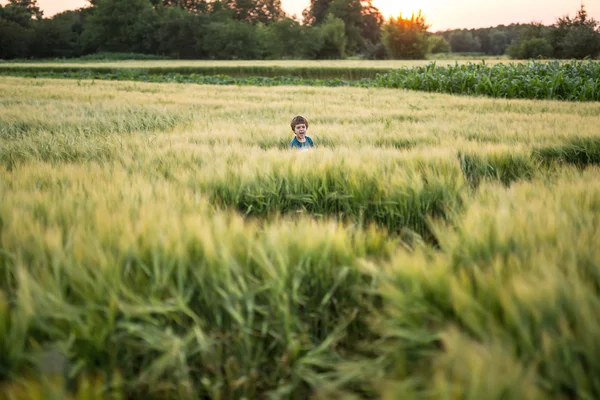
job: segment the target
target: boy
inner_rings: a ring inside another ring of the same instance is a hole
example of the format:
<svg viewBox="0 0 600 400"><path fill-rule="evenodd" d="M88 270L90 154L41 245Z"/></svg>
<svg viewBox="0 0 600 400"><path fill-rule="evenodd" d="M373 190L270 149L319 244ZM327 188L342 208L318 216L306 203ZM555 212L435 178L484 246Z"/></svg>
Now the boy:
<svg viewBox="0 0 600 400"><path fill-rule="evenodd" d="M294 131L295 136L292 140L289 145L290 148L295 149L306 150L310 148L314 147L313 141L310 137L306 136L306 132L308 129L308 123L307 119L302 116L298 115L292 119L291 126L293 133Z"/></svg>

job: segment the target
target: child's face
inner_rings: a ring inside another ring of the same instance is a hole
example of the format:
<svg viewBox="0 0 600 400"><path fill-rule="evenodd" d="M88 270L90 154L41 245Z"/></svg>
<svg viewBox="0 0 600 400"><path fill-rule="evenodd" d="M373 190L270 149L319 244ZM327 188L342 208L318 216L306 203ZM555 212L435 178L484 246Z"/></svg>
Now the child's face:
<svg viewBox="0 0 600 400"><path fill-rule="evenodd" d="M299 124L294 127L294 132L296 136L296 138L300 141L304 141L307 129L306 125L304 124Z"/></svg>

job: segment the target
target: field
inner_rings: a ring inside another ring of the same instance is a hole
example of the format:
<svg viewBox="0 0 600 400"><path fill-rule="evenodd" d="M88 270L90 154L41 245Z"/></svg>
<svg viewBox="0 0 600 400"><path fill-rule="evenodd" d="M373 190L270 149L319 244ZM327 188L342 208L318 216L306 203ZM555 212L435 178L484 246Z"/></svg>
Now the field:
<svg viewBox="0 0 600 400"><path fill-rule="evenodd" d="M33 78L73 79L82 80L111 80L162 83L183 83L248 86L288 86L394 88L461 95L494 97L498 98L579 101L600 101L600 63L592 60L580 61L551 61L505 62L493 59L491 64L485 62L459 61L446 61L439 62L363 61L336 61L314 62L284 61L262 62L225 62L197 61L186 62L152 61L129 61L101 63L88 62L70 63L10 63L0 64L0 75Z"/></svg>
<svg viewBox="0 0 600 400"><path fill-rule="evenodd" d="M196 85L124 81L0 77L0 380L0 399L88 398L226 398L587 399L600 398L600 212L600 110L598 103L494 99L376 88L283 86L273 87ZM317 149L298 153L286 149L293 135L288 124L295 114L306 115Z"/></svg>
<svg viewBox="0 0 600 400"><path fill-rule="evenodd" d="M53 62L4 62L0 63L0 74L7 71L16 72L24 72L51 71L55 72L78 71L91 71L105 73L126 72L124 71L161 75L178 73L183 74L223 75L239 77L256 76L264 77L283 76L296 76L315 79L334 78L350 79L373 78L378 74L387 73L390 69L405 68L412 68L426 65L432 61L420 60L413 61L383 60L372 61L366 60L243 60L230 61L218 60L214 61L206 60L145 60L123 61L72 61L66 60ZM473 61L461 60L457 61L445 60L437 60L436 65L453 65L457 63L463 65L469 62L479 63L483 61ZM506 62L501 60L489 60L485 62L493 65Z"/></svg>
<svg viewBox="0 0 600 400"><path fill-rule="evenodd" d="M63 61L41 62L18 62L4 61L0 63L1 66L22 67L26 66L33 67L102 67L138 69L149 68L163 68L168 69L214 67L232 68L253 67L310 68L345 68L349 69L356 68L388 69L428 65L432 60L237 60L233 61L229 60L154 60L96 61L81 61L65 60ZM453 65L457 63L461 65L469 63L481 63L482 60L465 59L461 60L435 60L438 65ZM484 59L486 64L525 62L520 61L501 59Z"/></svg>

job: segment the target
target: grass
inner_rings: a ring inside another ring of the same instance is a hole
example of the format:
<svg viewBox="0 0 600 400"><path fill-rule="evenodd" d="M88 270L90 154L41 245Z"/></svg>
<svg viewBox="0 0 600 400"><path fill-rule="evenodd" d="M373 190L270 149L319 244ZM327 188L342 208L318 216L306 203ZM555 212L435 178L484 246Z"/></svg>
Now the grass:
<svg viewBox="0 0 600 400"><path fill-rule="evenodd" d="M162 65L139 68L125 68L123 64L102 65L82 64L14 64L0 65L0 73L10 76L41 78L124 80L163 83L189 83L219 85L278 86L282 85L321 86L347 86L385 88L399 88L431 92L503 98L552 99L570 101L600 101L600 64L594 61L580 62L546 62L534 61L526 63L499 63L489 66L485 62L460 64L457 60L454 65L437 65L435 61L424 66L415 65L389 69L364 66L340 67L314 65L310 66L247 65L235 64L185 66L166 62Z"/></svg>
<svg viewBox="0 0 600 400"><path fill-rule="evenodd" d="M594 398L600 395L597 339L600 330L595 313L600 303L600 220L598 107L588 103L473 98L373 88L253 87L4 78L0 82L0 347L0 399L75 398L418 398ZM306 115L317 149L300 154L286 149L292 137L288 123L295 114Z"/></svg>

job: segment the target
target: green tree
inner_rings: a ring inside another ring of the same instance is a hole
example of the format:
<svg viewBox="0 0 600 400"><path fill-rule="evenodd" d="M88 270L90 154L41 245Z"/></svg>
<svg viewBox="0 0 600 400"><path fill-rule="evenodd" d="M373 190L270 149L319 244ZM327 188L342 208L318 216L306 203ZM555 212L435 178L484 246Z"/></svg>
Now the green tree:
<svg viewBox="0 0 600 400"><path fill-rule="evenodd" d="M425 18L419 10L418 15L412 14L411 18L403 18L401 13L397 18L391 18L388 23L383 26L382 40L389 56L396 59L424 59L428 50L428 46L426 34L429 27L425 22Z"/></svg>
<svg viewBox="0 0 600 400"><path fill-rule="evenodd" d="M204 50L204 36L206 28L209 22L209 16L202 14L197 14L189 12L182 8L176 7L166 7L159 10L159 19L158 28L156 32L156 39L159 54L168 56L172 58L181 58L186 59L199 58L203 58L207 55Z"/></svg>
<svg viewBox="0 0 600 400"><path fill-rule="evenodd" d="M548 58L552 56L553 52L552 46L547 39L538 37L519 42L514 45L509 47L508 52L509 56L514 59Z"/></svg>
<svg viewBox="0 0 600 400"><path fill-rule="evenodd" d="M152 5L156 8L161 7L177 7L192 13L196 14L207 13L210 8L208 0L151 0Z"/></svg>
<svg viewBox="0 0 600 400"><path fill-rule="evenodd" d="M479 52L481 49L481 45L480 41L477 37L473 36L472 32L465 30L458 30L451 33L449 39L449 44L450 42L452 52L470 52L468 53Z"/></svg>
<svg viewBox="0 0 600 400"><path fill-rule="evenodd" d="M381 40L381 28L384 22L383 16L377 7L373 6L372 0L362 0L362 35L365 40L373 44L378 44Z"/></svg>
<svg viewBox="0 0 600 400"><path fill-rule="evenodd" d="M333 0L310 0L309 6L303 11L303 19L306 24L311 25L316 25L324 22L327 17L329 13L329 7Z"/></svg>
<svg viewBox="0 0 600 400"><path fill-rule="evenodd" d="M9 0L8 4L4 7L0 6L0 58L23 58L31 56L30 48L35 39L35 24L39 22L42 18L42 13L37 4L37 0Z"/></svg>
<svg viewBox="0 0 600 400"><path fill-rule="evenodd" d="M599 23L594 19L589 17L583 4L573 19L567 15L558 19L554 29L550 35L550 40L553 46L555 58L572 58L581 59L587 57L594 57L600 54L600 36Z"/></svg>
<svg viewBox="0 0 600 400"><path fill-rule="evenodd" d="M364 48L365 44L365 40L363 36L363 12L361 0L332 0L328 10L330 14L344 22L345 34L347 40L346 51L350 53L354 53Z"/></svg>
<svg viewBox="0 0 600 400"><path fill-rule="evenodd" d="M346 47L346 52L363 52L380 43L381 35L381 27L383 23L383 17L377 8L372 4L372 0L311 0L308 8L303 11L304 20L306 24L315 26L323 23L330 14L344 22L345 30L345 34L347 42Z"/></svg>
<svg viewBox="0 0 600 400"><path fill-rule="evenodd" d="M87 50L94 51L126 52L155 53L156 49L155 32L158 26L158 16L148 0L90 0L92 9L85 25L82 39Z"/></svg>
<svg viewBox="0 0 600 400"><path fill-rule="evenodd" d="M236 20L226 19L221 21L212 21L207 25L204 40L204 50L210 58L223 59L255 59L260 58L261 54L257 32L257 26Z"/></svg>
<svg viewBox="0 0 600 400"><path fill-rule="evenodd" d="M344 58L346 53L347 39L344 21L336 17L332 14L329 14L323 23L318 26L316 30L317 34L315 37L319 44L319 48L316 52L316 58L323 59L335 59Z"/></svg>
<svg viewBox="0 0 600 400"><path fill-rule="evenodd" d="M553 52L552 47L548 39L549 33L549 28L540 23L532 23L521 26L519 33L518 38L512 42L506 51L511 58L516 59L525 59L542 57L543 59L551 56Z"/></svg>
<svg viewBox="0 0 600 400"><path fill-rule="evenodd" d="M212 5L213 9L220 11L229 11L229 15L235 20L254 24L259 23L268 24L282 19L285 15L281 6L281 0L220 0Z"/></svg>
<svg viewBox="0 0 600 400"><path fill-rule="evenodd" d="M447 53L451 50L449 42L441 35L431 35L427 40L429 51L434 54L439 53Z"/></svg>
<svg viewBox="0 0 600 400"><path fill-rule="evenodd" d="M34 19L40 21L43 17L43 13L38 5L37 0L8 0L8 4L3 8L3 17L8 20L15 22L24 27L31 27L32 23Z"/></svg>
<svg viewBox="0 0 600 400"><path fill-rule="evenodd" d="M0 59L24 58L29 56L29 46L33 39L34 32L30 29L25 28L15 22L0 17Z"/></svg>
<svg viewBox="0 0 600 400"><path fill-rule="evenodd" d="M489 36L490 38L490 47L487 54L496 55L501 55L505 53L507 48L509 44L510 39L507 33L501 30L497 29L492 29Z"/></svg>
<svg viewBox="0 0 600 400"><path fill-rule="evenodd" d="M472 35L479 43L479 48L478 52L487 53L485 54L490 54L491 43L490 30L489 28L484 28L482 29L475 29L471 30Z"/></svg>
<svg viewBox="0 0 600 400"><path fill-rule="evenodd" d="M35 29L35 39L32 44L31 52L33 56L42 58L51 57L75 57L81 55L81 46L80 41L83 28L81 11L65 11L65 12L57 14L51 18L40 20Z"/></svg>
<svg viewBox="0 0 600 400"><path fill-rule="evenodd" d="M297 20L288 17L268 25L258 25L259 40L263 51L263 57L271 59L292 59L313 58L320 44L318 40L315 44L314 36L311 31L315 28L307 26L302 26Z"/></svg>

